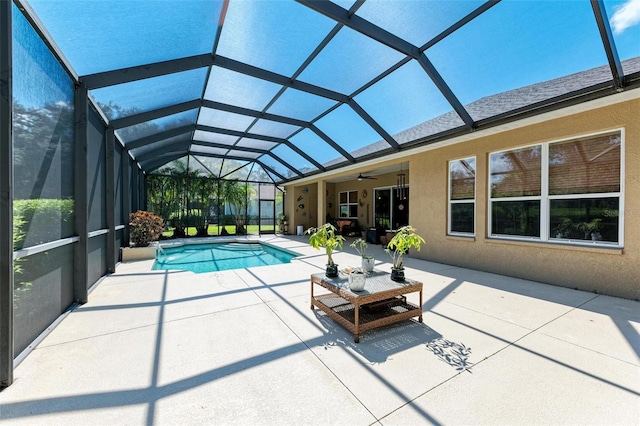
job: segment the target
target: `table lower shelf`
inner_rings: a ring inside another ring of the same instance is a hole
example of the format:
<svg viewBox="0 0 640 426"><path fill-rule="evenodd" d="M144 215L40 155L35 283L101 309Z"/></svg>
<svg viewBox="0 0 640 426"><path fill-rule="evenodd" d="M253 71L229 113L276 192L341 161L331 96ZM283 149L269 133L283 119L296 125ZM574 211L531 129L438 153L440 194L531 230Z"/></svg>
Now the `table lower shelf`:
<svg viewBox="0 0 640 426"><path fill-rule="evenodd" d="M420 307L406 301L406 297L400 296L373 303L359 306L358 317L358 321L356 321L356 315L355 305L342 298L335 294L331 293L314 296L312 300L312 306L316 306L326 313L327 315L349 331L354 334L354 341L359 343L359 334L372 329L388 325L414 317L419 317L419 321L422 322L422 311Z"/></svg>

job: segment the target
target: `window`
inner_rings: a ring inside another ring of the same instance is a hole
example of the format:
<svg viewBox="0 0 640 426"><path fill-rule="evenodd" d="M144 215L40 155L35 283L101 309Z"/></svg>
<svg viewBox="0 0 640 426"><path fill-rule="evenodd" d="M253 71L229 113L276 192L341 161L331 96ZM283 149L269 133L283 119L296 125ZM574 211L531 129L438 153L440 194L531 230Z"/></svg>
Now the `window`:
<svg viewBox="0 0 640 426"><path fill-rule="evenodd" d="M621 171L622 157L622 132L616 132L590 136L578 139L548 143L507 151L490 154L490 236L524 237L549 241L576 243L600 243L622 245L622 226L619 212L622 207Z"/></svg>
<svg viewBox="0 0 640 426"><path fill-rule="evenodd" d="M491 235L502 235L536 237L540 237L541 170L541 145L490 154L490 163Z"/></svg>
<svg viewBox="0 0 640 426"><path fill-rule="evenodd" d="M352 218L357 219L358 210L358 191L344 191L339 193L339 216L342 218Z"/></svg>
<svg viewBox="0 0 640 426"><path fill-rule="evenodd" d="M448 234L463 234L474 235L475 231L475 172L476 162L475 157L471 157L449 162L449 219Z"/></svg>

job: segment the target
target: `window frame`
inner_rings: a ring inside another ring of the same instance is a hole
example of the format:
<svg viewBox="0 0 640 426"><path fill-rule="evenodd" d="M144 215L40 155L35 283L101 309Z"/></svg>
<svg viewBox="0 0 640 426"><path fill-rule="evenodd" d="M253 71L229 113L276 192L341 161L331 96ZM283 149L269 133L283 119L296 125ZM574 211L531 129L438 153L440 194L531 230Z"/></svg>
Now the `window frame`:
<svg viewBox="0 0 640 426"><path fill-rule="evenodd" d="M489 152L487 158L487 238L492 239L523 241L534 241L555 244L582 246L614 248L624 248L624 225L625 171L625 128L615 128L605 131L588 133L560 139L520 146ZM552 144L576 141L607 135L616 135L620 135L620 192L549 195L549 148ZM555 238L551 237L549 227L551 216L551 201L558 200L595 199L593 198L618 198L618 242ZM540 196L510 197L493 197L491 191L491 158L493 154L527 148L535 146L541 146L541 189ZM540 200L540 237L520 236L493 233L492 222L493 211L492 206L494 202L507 201L531 201Z"/></svg>
<svg viewBox="0 0 640 426"><path fill-rule="evenodd" d="M475 237L476 233L476 217L477 211L476 207L477 191L477 157L474 155L455 159L448 161L448 191L447 195L448 199L447 230L447 235L456 236ZM473 198L469 199L460 199L452 200L452 194L451 165L456 162L464 161L474 159L474 187ZM452 205L455 204L469 204L469 203L473 204L473 232L468 232L452 231L451 227L452 225L452 214L453 210Z"/></svg>
<svg viewBox="0 0 640 426"><path fill-rule="evenodd" d="M348 190L346 191L339 191L338 196L338 215L339 219L358 219L358 190ZM342 216L342 207L346 205L350 214L352 211L351 207L355 207L355 216ZM342 194L346 194L346 203L341 203ZM355 193L355 201L351 201L350 194Z"/></svg>

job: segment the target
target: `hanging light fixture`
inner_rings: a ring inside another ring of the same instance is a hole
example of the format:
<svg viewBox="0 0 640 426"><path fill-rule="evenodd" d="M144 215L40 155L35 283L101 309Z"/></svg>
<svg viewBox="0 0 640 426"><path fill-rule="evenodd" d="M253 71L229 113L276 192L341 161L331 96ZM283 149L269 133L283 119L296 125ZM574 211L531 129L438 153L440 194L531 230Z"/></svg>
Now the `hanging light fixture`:
<svg viewBox="0 0 640 426"><path fill-rule="evenodd" d="M397 187L398 197L401 201L406 199L406 176L403 172L403 168L401 163L401 168L400 173L397 174Z"/></svg>

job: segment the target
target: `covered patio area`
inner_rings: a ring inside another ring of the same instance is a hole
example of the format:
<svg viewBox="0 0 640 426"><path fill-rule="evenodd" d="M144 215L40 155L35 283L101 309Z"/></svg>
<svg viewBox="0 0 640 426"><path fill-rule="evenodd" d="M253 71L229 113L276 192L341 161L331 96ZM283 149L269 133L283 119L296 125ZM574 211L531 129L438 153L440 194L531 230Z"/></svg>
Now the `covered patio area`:
<svg viewBox="0 0 640 426"><path fill-rule="evenodd" d="M4 424L121 424L365 424L637 424L640 414L640 302L611 297L411 258L406 259L407 276L424 282L424 323L407 321L363 334L358 345L349 333L318 310L309 309L310 274L323 271L325 255L309 247L306 236L263 236L260 240L301 253L291 264L200 274L151 270L153 261L122 263L93 287L88 302L65 313L15 369L15 382L0 395L0 418ZM334 256L341 267L359 264L357 254L346 243L344 250ZM389 270L388 258L379 245L368 248L380 270Z"/></svg>

